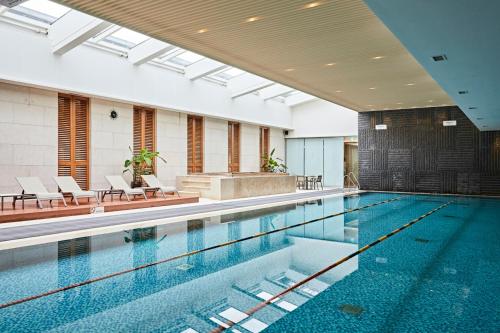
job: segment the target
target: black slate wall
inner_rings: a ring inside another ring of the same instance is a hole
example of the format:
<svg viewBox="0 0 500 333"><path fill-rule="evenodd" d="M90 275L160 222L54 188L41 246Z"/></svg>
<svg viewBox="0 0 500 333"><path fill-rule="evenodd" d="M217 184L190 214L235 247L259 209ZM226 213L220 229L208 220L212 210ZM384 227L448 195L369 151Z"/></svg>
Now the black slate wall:
<svg viewBox="0 0 500 333"><path fill-rule="evenodd" d="M361 189L372 190L416 192L448 193L500 195L500 131L480 132L458 107L438 107L434 108L383 111L359 113L358 119L359 163ZM457 120L457 127L443 127L443 120ZM376 124L387 124L387 130L375 130Z"/></svg>

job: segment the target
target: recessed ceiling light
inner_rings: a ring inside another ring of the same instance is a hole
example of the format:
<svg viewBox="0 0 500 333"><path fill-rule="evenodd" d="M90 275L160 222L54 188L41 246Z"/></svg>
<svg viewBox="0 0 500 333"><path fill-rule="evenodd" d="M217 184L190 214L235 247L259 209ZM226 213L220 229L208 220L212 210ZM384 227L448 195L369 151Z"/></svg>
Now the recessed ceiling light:
<svg viewBox="0 0 500 333"><path fill-rule="evenodd" d="M416 84L414 83L407 83L406 86L413 86Z"/></svg>
<svg viewBox="0 0 500 333"><path fill-rule="evenodd" d="M304 9L308 9L317 7L321 5L321 2L317 1L319 2L312 2L307 4L303 6Z"/></svg>
<svg viewBox="0 0 500 333"><path fill-rule="evenodd" d="M257 21L261 19L261 17L257 16L255 16L253 17L248 18L244 21L248 23L250 22L254 22Z"/></svg>
<svg viewBox="0 0 500 333"><path fill-rule="evenodd" d="M368 89L373 90L377 89L375 88L377 87L371 87Z"/></svg>
<svg viewBox="0 0 500 333"><path fill-rule="evenodd" d="M432 100L428 100L429 103L432 103L434 101Z"/></svg>
<svg viewBox="0 0 500 333"><path fill-rule="evenodd" d="M329 63L325 64L325 66L333 66L337 64L335 63Z"/></svg>
<svg viewBox="0 0 500 333"><path fill-rule="evenodd" d="M286 71L284 72L291 72L296 70L293 68L288 68L284 70Z"/></svg>
<svg viewBox="0 0 500 333"><path fill-rule="evenodd" d="M366 106L371 107L374 105L369 104Z"/></svg>
<svg viewBox="0 0 500 333"><path fill-rule="evenodd" d="M399 102L395 103L399 105L401 105L405 103Z"/></svg>
<svg viewBox="0 0 500 333"><path fill-rule="evenodd" d="M334 92L338 93L342 93L344 91L340 90L337 90Z"/></svg>
<svg viewBox="0 0 500 333"><path fill-rule="evenodd" d="M200 29L196 32L199 33L201 34L202 33L208 32L208 29L204 28L202 29Z"/></svg>
<svg viewBox="0 0 500 333"><path fill-rule="evenodd" d="M377 56L370 58L374 60L379 60L383 58L385 58L385 56Z"/></svg>

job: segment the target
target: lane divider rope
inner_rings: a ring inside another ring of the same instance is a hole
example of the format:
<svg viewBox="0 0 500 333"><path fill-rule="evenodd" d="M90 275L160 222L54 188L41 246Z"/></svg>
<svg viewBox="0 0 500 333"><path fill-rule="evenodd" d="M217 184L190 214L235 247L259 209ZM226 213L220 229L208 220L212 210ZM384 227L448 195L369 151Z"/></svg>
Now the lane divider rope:
<svg viewBox="0 0 500 333"><path fill-rule="evenodd" d="M276 229L266 232L259 233L239 239L230 241L205 248L184 253L158 261L146 264L129 269L94 278L73 284L48 291L47 292L31 296L0 304L0 310L11 306L30 301L79 287L118 276L161 264L169 262L186 257L227 246L244 241L249 240L271 234L298 227L323 220L347 214L353 212L372 207L400 200L405 196L398 197L382 201L356 208L345 210L345 211L318 218L292 225Z"/></svg>
<svg viewBox="0 0 500 333"><path fill-rule="evenodd" d="M427 217L451 204L455 200L452 200L414 219L389 233L380 237L376 240L364 246L358 250L313 274L270 298L256 305L256 306L245 312L248 316L252 315L278 299L310 281L332 269L353 258L402 231ZM211 331L211 333L220 333L236 324L230 321L226 321L225 323L228 327L219 326Z"/></svg>

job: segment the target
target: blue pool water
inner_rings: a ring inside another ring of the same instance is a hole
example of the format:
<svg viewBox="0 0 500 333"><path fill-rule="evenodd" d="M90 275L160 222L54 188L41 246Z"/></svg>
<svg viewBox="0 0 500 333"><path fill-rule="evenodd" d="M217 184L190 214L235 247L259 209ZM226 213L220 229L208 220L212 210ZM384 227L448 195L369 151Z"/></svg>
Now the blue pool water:
<svg viewBox="0 0 500 333"><path fill-rule="evenodd" d="M194 254L0 309L0 331L5 332L209 332L230 320L236 324L227 331L242 332L415 332L499 332L500 232L500 200L490 199L371 193L353 197L334 197L271 208L167 224L10 250L0 251L0 305L164 259L270 231L393 198L398 200ZM451 204L284 296L250 316L244 314L267 298L280 292L391 231L441 205L453 200Z"/></svg>

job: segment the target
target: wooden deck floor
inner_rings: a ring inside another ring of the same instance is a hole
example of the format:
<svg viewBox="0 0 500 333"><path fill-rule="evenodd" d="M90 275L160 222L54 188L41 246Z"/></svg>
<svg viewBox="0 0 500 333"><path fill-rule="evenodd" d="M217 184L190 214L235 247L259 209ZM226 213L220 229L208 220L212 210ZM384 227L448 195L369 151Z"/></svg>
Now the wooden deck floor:
<svg viewBox="0 0 500 333"><path fill-rule="evenodd" d="M0 211L0 223L14 222L39 219L91 214L97 205L94 199L89 202L85 199L80 199L80 207L73 203L67 198L68 207L64 207L62 203L53 202L53 207L50 209L48 202L44 202L44 209L36 208L36 200L26 200L24 210L19 200L14 210L11 202L5 202L3 211ZM179 197L173 195L166 198L158 197L149 197L148 200L140 199L136 199L129 202L124 199L119 200L117 195L112 202L108 196L101 205L105 212L120 211L125 210L154 207L174 205L189 203L197 203L200 199L196 196L183 196Z"/></svg>

